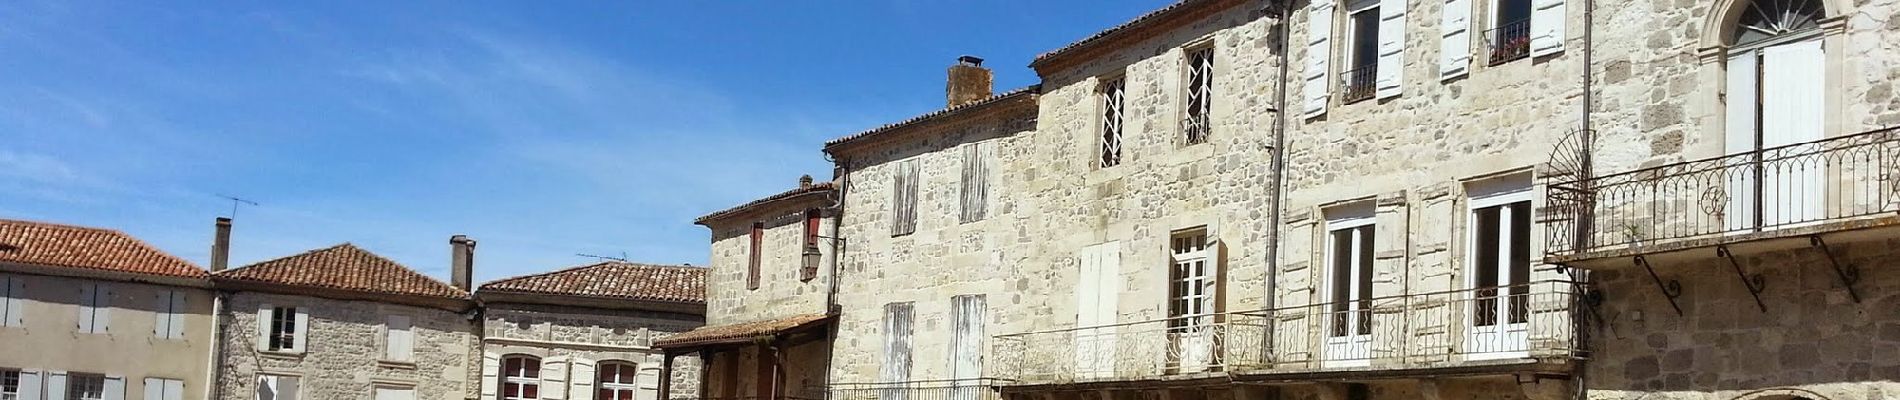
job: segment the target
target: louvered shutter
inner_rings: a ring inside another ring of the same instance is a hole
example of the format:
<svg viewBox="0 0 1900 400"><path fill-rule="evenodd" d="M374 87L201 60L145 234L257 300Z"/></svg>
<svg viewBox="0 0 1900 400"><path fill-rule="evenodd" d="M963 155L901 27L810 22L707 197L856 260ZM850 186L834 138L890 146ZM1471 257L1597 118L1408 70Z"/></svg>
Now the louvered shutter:
<svg viewBox="0 0 1900 400"><path fill-rule="evenodd" d="M1470 42L1470 19L1471 9L1470 0L1445 0L1441 15L1441 60L1440 67L1441 79L1451 79L1467 75L1472 57Z"/></svg>
<svg viewBox="0 0 1900 400"><path fill-rule="evenodd" d="M295 307L294 341L292 349L297 352L302 352L308 350L307 334L310 330L308 311L306 307Z"/></svg>
<svg viewBox="0 0 1900 400"><path fill-rule="evenodd" d="M270 350L271 323L273 306L270 304L260 304L257 314L256 321L256 337L255 350L260 351L266 351Z"/></svg>
<svg viewBox="0 0 1900 400"><path fill-rule="evenodd" d="M659 378L662 372L657 368L641 368L636 377L637 390L635 392L635 400L654 400L658 399Z"/></svg>
<svg viewBox="0 0 1900 400"><path fill-rule="evenodd" d="M387 317L386 332L386 360L410 362L413 351L413 336L411 318L405 315L392 315Z"/></svg>
<svg viewBox="0 0 1900 400"><path fill-rule="evenodd" d="M95 306L97 298L96 297L98 286L94 284L80 284L80 306L78 310L77 324L76 329L81 333L91 333L95 332L95 326L97 307Z"/></svg>
<svg viewBox="0 0 1900 400"><path fill-rule="evenodd" d="M1399 96L1403 92L1404 56L1406 41L1406 14L1407 0L1381 0L1380 11L1379 45L1378 67L1376 79L1376 96L1381 99Z"/></svg>
<svg viewBox="0 0 1900 400"><path fill-rule="evenodd" d="M486 400L492 400L497 398L498 390L498 383L501 366L500 355L490 352L484 352L481 368L481 399Z"/></svg>
<svg viewBox="0 0 1900 400"><path fill-rule="evenodd" d="M14 277L8 277L6 287L7 295L4 299L4 310L0 310L5 316L4 320L0 320L0 326L24 327L23 298L25 294L25 285L24 278Z"/></svg>
<svg viewBox="0 0 1900 400"><path fill-rule="evenodd" d="M1303 77L1304 81L1305 101L1304 113L1306 117L1315 117L1325 113L1330 99L1329 80L1328 82L1332 26L1335 6L1333 0L1313 0L1309 6L1307 14L1308 24L1308 36Z"/></svg>
<svg viewBox="0 0 1900 400"><path fill-rule="evenodd" d="M18 391L21 400L41 400L42 386L41 370L28 369L20 371Z"/></svg>
<svg viewBox="0 0 1900 400"><path fill-rule="evenodd" d="M47 400L67 400L67 375L65 371L48 371L45 377L44 382L43 398Z"/></svg>
<svg viewBox="0 0 1900 400"><path fill-rule="evenodd" d="M1540 57L1561 52L1564 47L1566 15L1565 0L1533 0L1533 6L1531 26L1532 41L1531 46L1531 56Z"/></svg>
<svg viewBox="0 0 1900 400"><path fill-rule="evenodd" d="M541 364L541 382L539 394L541 400L565 400L568 381L567 368L568 364L567 357L563 356L546 357Z"/></svg>
<svg viewBox="0 0 1900 400"><path fill-rule="evenodd" d="M104 378L103 390L104 400L125 400L126 390L125 380L123 376L108 376Z"/></svg>
<svg viewBox="0 0 1900 400"><path fill-rule="evenodd" d="M569 400L593 400L595 395L594 386L597 373L596 360L577 357L572 359L571 367L570 392Z"/></svg>

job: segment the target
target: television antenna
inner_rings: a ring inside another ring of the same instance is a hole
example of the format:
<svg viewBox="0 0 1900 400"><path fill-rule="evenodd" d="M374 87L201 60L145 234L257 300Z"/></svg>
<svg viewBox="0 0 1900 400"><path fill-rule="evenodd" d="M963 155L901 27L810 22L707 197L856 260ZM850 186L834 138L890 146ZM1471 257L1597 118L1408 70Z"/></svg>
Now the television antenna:
<svg viewBox="0 0 1900 400"><path fill-rule="evenodd" d="M582 253L576 253L575 256L594 258L600 261L613 260L623 262L629 262L627 255L623 250L619 257L595 255Z"/></svg>
<svg viewBox="0 0 1900 400"><path fill-rule="evenodd" d="M239 206L242 205L259 206L259 203L249 200L232 196L217 194L216 196L232 201L232 208L229 217L235 219Z"/></svg>

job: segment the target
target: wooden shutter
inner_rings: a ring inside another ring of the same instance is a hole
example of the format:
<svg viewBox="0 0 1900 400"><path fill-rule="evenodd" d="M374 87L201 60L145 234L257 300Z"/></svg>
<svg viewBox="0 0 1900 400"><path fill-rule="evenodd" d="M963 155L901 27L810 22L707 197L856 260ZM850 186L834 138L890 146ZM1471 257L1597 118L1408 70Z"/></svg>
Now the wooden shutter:
<svg viewBox="0 0 1900 400"><path fill-rule="evenodd" d="M1406 14L1407 0L1381 0L1380 11L1380 19L1376 84L1376 96L1381 99L1399 96L1403 92L1404 54L1406 43Z"/></svg>
<svg viewBox="0 0 1900 400"><path fill-rule="evenodd" d="M552 356L542 360L539 392L541 400L565 400L568 381L567 368L567 356Z"/></svg>
<svg viewBox="0 0 1900 400"><path fill-rule="evenodd" d="M1725 106L1725 154L1737 154L1754 151L1757 143L1756 137L1759 77L1759 50L1747 50L1729 58L1727 64ZM1755 187L1753 174L1728 174L1724 179L1725 189L1727 193L1723 216L1726 230L1742 230L1754 227L1755 201L1753 194ZM1730 159L1732 164L1745 161Z"/></svg>
<svg viewBox="0 0 1900 400"><path fill-rule="evenodd" d="M257 314L256 321L256 337L255 350L260 351L266 351L270 350L271 323L273 307L270 303L260 304Z"/></svg>
<svg viewBox="0 0 1900 400"><path fill-rule="evenodd" d="M0 314L5 317L0 319L0 326L23 327L24 323L23 298L25 294L24 278L16 277L8 277L4 279L5 286L0 288L6 291L4 298L5 304L1 305Z"/></svg>
<svg viewBox="0 0 1900 400"><path fill-rule="evenodd" d="M142 399L151 400L162 400L166 399L165 394L165 385L163 379L153 378L145 378L143 381L143 395Z"/></svg>
<svg viewBox="0 0 1900 400"><path fill-rule="evenodd" d="M1531 56L1539 57L1560 52L1564 49L1566 14L1565 0L1533 0L1533 5L1531 27L1532 40L1531 45Z"/></svg>
<svg viewBox="0 0 1900 400"><path fill-rule="evenodd" d="M594 385L597 378L597 368L596 361L586 358L576 357L571 359L570 370L571 378L569 384L569 400L593 400L595 395Z"/></svg>
<svg viewBox="0 0 1900 400"><path fill-rule="evenodd" d="M184 339L186 332L186 317L189 313L188 308L189 307L187 294L181 291L172 291L169 307L171 311L168 315L169 338L176 339Z"/></svg>
<svg viewBox="0 0 1900 400"><path fill-rule="evenodd" d="M34 369L20 370L18 392L21 400L42 400L42 371Z"/></svg>
<svg viewBox="0 0 1900 400"><path fill-rule="evenodd" d="M184 396L183 391L184 380L170 379L163 382L165 386L164 391L165 393L164 398L166 400L183 400Z"/></svg>
<svg viewBox="0 0 1900 400"><path fill-rule="evenodd" d="M893 215L892 235L897 236L914 233L916 226L916 212L918 192L918 159L910 159L901 161L896 164L893 176Z"/></svg>
<svg viewBox="0 0 1900 400"><path fill-rule="evenodd" d="M172 304L171 298L175 295L175 291L167 290L162 290L157 293L154 304L157 309L154 313L155 318L153 328L153 332L154 336L162 339L169 339L171 330L169 326L172 320L170 316L175 311L171 308Z"/></svg>
<svg viewBox="0 0 1900 400"><path fill-rule="evenodd" d="M660 376L662 371L657 368L651 368L641 367L636 376L636 383L638 388L635 392L635 400L654 400L658 399L658 391L660 384Z"/></svg>
<svg viewBox="0 0 1900 400"><path fill-rule="evenodd" d="M979 142L962 146L962 182L960 204L960 221L965 223L980 221L986 217L988 201L989 183L994 155L994 142Z"/></svg>
<svg viewBox="0 0 1900 400"><path fill-rule="evenodd" d="M297 352L302 352L308 349L307 333L310 331L308 311L306 307L296 307L295 312L294 341L292 349Z"/></svg>
<svg viewBox="0 0 1900 400"><path fill-rule="evenodd" d="M953 298L953 336L951 365L952 369L952 378L959 380L978 378L983 375L983 341L985 337L987 308L985 295L978 294L957 296Z"/></svg>
<svg viewBox="0 0 1900 400"><path fill-rule="evenodd" d="M387 319L386 330L385 359L393 361L410 361L413 353L413 335L411 317L404 315L390 315Z"/></svg>
<svg viewBox="0 0 1900 400"><path fill-rule="evenodd" d="M484 352L481 368L481 380L480 384L481 392L481 398L485 400L497 399L499 377L501 366L500 355L490 352Z"/></svg>
<svg viewBox="0 0 1900 400"><path fill-rule="evenodd" d="M1444 0L1444 5L1441 11L1441 45L1440 78L1446 80L1467 75L1472 55L1470 40L1470 23L1471 7L1470 0Z"/></svg>
<svg viewBox="0 0 1900 400"><path fill-rule="evenodd" d="M44 382L43 398L47 400L63 400L67 399L67 373L64 371L47 371Z"/></svg>
<svg viewBox="0 0 1900 400"><path fill-rule="evenodd" d="M1305 102L1304 113L1306 117L1315 117L1325 113L1330 100L1329 81L1329 68L1331 39L1335 5L1333 0L1312 0L1307 11L1307 20L1308 38L1306 44L1305 64L1303 76L1304 80Z"/></svg>
<svg viewBox="0 0 1900 400"><path fill-rule="evenodd" d="M763 222L754 222L751 227L749 234L749 253L747 278L747 289L757 289L761 286L762 262L762 243L764 231Z"/></svg>
<svg viewBox="0 0 1900 400"><path fill-rule="evenodd" d="M83 333L91 333L95 332L97 291L98 287L96 284L82 283L80 286L80 307L78 308L77 327L78 332Z"/></svg>
<svg viewBox="0 0 1900 400"><path fill-rule="evenodd" d="M103 381L103 396L104 400L125 400L126 390L125 380L123 376L106 376Z"/></svg>
<svg viewBox="0 0 1900 400"><path fill-rule="evenodd" d="M883 359L881 376L885 382L901 382L908 381L912 362L911 351L912 320L914 309L912 303L893 303L885 305L885 314L883 332L884 340Z"/></svg>

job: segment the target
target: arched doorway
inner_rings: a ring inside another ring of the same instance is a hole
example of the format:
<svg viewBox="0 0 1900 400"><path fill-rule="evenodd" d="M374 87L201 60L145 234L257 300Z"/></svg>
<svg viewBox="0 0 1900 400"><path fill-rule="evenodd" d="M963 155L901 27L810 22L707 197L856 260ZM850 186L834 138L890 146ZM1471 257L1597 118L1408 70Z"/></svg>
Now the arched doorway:
<svg viewBox="0 0 1900 400"><path fill-rule="evenodd" d="M1727 154L1756 154L1749 158L1733 157L1731 163L1746 164L1750 168L1732 168L1727 181L1729 202L1725 215L1729 231L1744 231L1816 220L1821 214L1823 172L1819 163L1788 156L1800 153L1798 149L1774 149L1823 140L1826 110L1826 53L1819 24L1825 15L1823 0L1742 0L1735 12L1739 13L1728 33L1732 41L1727 52L1725 148Z"/></svg>

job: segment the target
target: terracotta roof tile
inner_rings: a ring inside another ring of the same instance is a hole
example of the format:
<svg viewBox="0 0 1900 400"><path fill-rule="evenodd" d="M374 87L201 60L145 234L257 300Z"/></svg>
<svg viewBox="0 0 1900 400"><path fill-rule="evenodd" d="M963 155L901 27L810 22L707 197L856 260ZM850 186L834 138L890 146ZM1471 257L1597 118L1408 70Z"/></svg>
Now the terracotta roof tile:
<svg viewBox="0 0 1900 400"><path fill-rule="evenodd" d="M112 271L171 277L203 278L208 275L205 270L124 233L115 230L27 221L0 219L0 262Z"/></svg>
<svg viewBox="0 0 1900 400"><path fill-rule="evenodd" d="M216 279L224 279L343 290L369 293L462 299L469 298L468 293L348 243L338 245L215 273Z"/></svg>
<svg viewBox="0 0 1900 400"><path fill-rule="evenodd" d="M1054 59L1077 52L1141 28L1173 19L1180 16L1195 15L1192 11L1198 10L1205 6L1217 5L1223 8L1239 3L1233 0L1181 0L1141 15L1123 23L1094 34L1056 49L1040 54L1032 60L1030 67L1035 68Z"/></svg>
<svg viewBox="0 0 1900 400"><path fill-rule="evenodd" d="M695 219L693 223L703 225L708 222L771 203L815 193L832 192L836 187L832 182L820 182L808 186L795 188L790 190L751 201L741 205L711 213Z"/></svg>
<svg viewBox="0 0 1900 400"><path fill-rule="evenodd" d="M668 336L654 342L654 347L671 347L676 348L712 344L747 342L754 338L783 333L802 328L821 325L831 318L826 314L804 314L778 319L714 326L707 326Z"/></svg>
<svg viewBox="0 0 1900 400"><path fill-rule="evenodd" d="M678 302L704 304L707 269L699 267L655 265L610 261L539 274L497 280L480 285L479 292L503 292L600 297L623 299Z"/></svg>
<svg viewBox="0 0 1900 400"><path fill-rule="evenodd" d="M946 108L920 115L901 121L885 125L851 135L831 140L825 143L825 150L829 152L837 147L912 125L955 114L961 111L983 107L1022 97L1031 97L1040 94L1041 88L1039 84L1012 90L986 98Z"/></svg>

